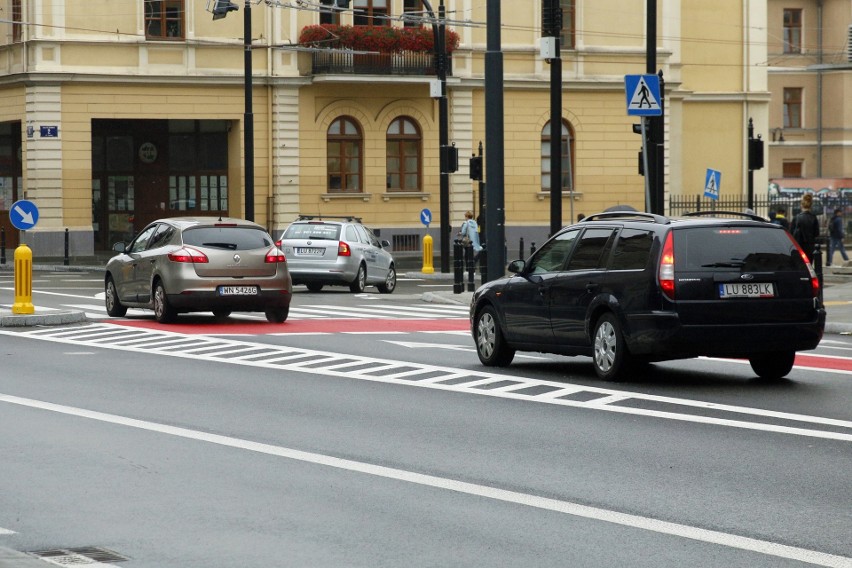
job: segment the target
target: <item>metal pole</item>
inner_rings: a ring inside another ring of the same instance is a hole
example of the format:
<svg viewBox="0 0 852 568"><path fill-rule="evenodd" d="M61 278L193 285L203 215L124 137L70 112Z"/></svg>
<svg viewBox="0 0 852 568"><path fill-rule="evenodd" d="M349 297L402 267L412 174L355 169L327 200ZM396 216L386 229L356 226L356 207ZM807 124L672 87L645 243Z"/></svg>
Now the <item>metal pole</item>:
<svg viewBox="0 0 852 568"><path fill-rule="evenodd" d="M562 90L562 67L560 37L554 35L556 56L550 60L550 112L551 116L550 129L551 176L550 199L550 234L554 235L559 231L562 225ZM557 1L552 0L556 11L560 9Z"/></svg>
<svg viewBox="0 0 852 568"><path fill-rule="evenodd" d="M452 229L450 217L449 184L449 166L447 162L447 151L449 144L448 103L446 83L447 77L447 60L445 34L445 10L444 1L440 0L439 9L439 35L437 41L439 47L437 48L439 61L438 68L438 76L441 87L441 96L439 100L439 143L442 149L441 156L440 190L441 268L442 273L448 273L450 269L449 257L450 251L450 241L452 237Z"/></svg>
<svg viewBox="0 0 852 568"><path fill-rule="evenodd" d="M749 118L747 132L747 166L748 170L747 189L747 194L748 208L754 211L754 175L752 170L750 157L751 155L751 141L754 137L754 127L752 118Z"/></svg>
<svg viewBox="0 0 852 568"><path fill-rule="evenodd" d="M245 162L244 166L245 184L245 218L250 221L254 221L254 129L252 95L252 34L251 11L251 0L245 0L244 13L244 57L245 77L244 81L245 99L244 126L244 144Z"/></svg>
<svg viewBox="0 0 852 568"><path fill-rule="evenodd" d="M505 273L505 245L504 152L504 106L503 57L501 49L501 0L487 0L487 50L485 56L485 90L486 146L489 150L486 166L486 217L487 275L490 280L502 277Z"/></svg>

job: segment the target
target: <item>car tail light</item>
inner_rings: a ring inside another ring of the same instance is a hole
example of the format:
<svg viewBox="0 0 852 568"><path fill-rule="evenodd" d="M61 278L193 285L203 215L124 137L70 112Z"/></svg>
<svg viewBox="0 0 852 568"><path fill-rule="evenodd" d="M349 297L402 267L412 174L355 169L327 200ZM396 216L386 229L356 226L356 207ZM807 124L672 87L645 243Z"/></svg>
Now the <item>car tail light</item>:
<svg viewBox="0 0 852 568"><path fill-rule="evenodd" d="M287 261L284 254L280 249L276 248L271 248L267 253L265 257L265 263L283 263Z"/></svg>
<svg viewBox="0 0 852 568"><path fill-rule="evenodd" d="M659 269L659 279L660 287L664 295L669 299L673 301L675 297L674 264L673 236L673 232L669 231L664 244Z"/></svg>
<svg viewBox="0 0 852 568"><path fill-rule="evenodd" d="M208 263L208 257L202 252L190 247L184 247L168 254L169 260L180 263Z"/></svg>
<svg viewBox="0 0 852 568"><path fill-rule="evenodd" d="M820 286L819 279L815 271L811 262L802 248L792 235L788 231L787 235L797 250L808 269L812 287L813 297L819 297Z"/></svg>
<svg viewBox="0 0 852 568"><path fill-rule="evenodd" d="M351 248L346 242L340 241L338 248L338 256L351 256Z"/></svg>

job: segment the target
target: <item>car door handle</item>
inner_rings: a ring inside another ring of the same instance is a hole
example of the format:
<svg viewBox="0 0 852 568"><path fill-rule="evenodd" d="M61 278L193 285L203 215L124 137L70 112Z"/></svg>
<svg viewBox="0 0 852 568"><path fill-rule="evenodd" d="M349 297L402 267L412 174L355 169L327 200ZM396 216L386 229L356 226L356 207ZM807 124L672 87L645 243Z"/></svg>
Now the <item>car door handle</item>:
<svg viewBox="0 0 852 568"><path fill-rule="evenodd" d="M595 291L601 286L597 283L588 283L586 286L586 291L590 293Z"/></svg>

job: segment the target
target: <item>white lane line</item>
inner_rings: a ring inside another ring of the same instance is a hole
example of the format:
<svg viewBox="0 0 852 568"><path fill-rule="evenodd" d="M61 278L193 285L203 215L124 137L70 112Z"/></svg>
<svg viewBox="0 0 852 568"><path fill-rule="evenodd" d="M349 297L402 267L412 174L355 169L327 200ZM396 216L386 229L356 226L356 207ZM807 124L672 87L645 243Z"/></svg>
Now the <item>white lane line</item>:
<svg viewBox="0 0 852 568"><path fill-rule="evenodd" d="M0 527L0 535L7 535L16 534L16 532L11 530Z"/></svg>
<svg viewBox="0 0 852 568"><path fill-rule="evenodd" d="M1 402L114 424L222 446L276 456L312 464L466 494L483 498L601 521L637 529L689 539L832 568L852 568L852 558L829 554L813 550L677 523L549 498L441 477L350 460L242 439L68 406L8 395L0 394Z"/></svg>

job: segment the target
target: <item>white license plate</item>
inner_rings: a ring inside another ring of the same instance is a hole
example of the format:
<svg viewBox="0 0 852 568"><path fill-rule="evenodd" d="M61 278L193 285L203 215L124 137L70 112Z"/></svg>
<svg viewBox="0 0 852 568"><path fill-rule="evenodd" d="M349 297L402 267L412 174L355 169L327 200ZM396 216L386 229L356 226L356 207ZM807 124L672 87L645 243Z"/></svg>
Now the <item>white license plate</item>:
<svg viewBox="0 0 852 568"><path fill-rule="evenodd" d="M319 256L323 255L325 249L321 248L306 248L303 247L295 249L297 255L312 255Z"/></svg>
<svg viewBox="0 0 852 568"><path fill-rule="evenodd" d="M775 298L774 287L772 283L726 283L724 284L719 284L719 288L720 298Z"/></svg>
<svg viewBox="0 0 852 568"><path fill-rule="evenodd" d="M260 292L257 286L221 286L219 289L219 295L222 296L249 295L256 295Z"/></svg>

